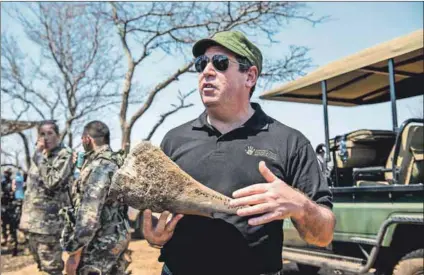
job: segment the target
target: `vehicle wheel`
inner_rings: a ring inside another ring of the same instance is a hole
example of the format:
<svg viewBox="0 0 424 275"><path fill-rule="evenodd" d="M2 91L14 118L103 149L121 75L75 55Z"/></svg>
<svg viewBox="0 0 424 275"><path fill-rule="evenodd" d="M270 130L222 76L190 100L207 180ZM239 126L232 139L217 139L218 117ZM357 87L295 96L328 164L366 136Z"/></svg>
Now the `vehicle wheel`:
<svg viewBox="0 0 424 275"><path fill-rule="evenodd" d="M310 275L314 275L319 273L320 267L307 265L297 263L297 266L300 274Z"/></svg>
<svg viewBox="0 0 424 275"><path fill-rule="evenodd" d="M394 270L393 275L423 275L424 273L424 266L423 261L424 253L424 249L420 249L412 252L404 256L398 263L395 267Z"/></svg>

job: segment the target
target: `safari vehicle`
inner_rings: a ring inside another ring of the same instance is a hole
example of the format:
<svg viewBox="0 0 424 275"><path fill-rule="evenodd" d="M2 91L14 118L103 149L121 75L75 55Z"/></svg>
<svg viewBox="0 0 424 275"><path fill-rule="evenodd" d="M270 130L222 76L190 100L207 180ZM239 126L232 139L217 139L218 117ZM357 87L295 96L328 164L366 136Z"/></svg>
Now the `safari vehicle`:
<svg viewBox="0 0 424 275"><path fill-rule="evenodd" d="M302 241L292 223L288 220L284 224L285 241L282 258L297 263L301 274L316 273L322 267L361 274L365 273L406 275L423 274L424 244L423 202L424 198L423 118L412 118L405 121L398 128L396 100L424 94L423 30L419 30L413 33L373 47L320 68L304 77L263 93L260 98L267 100L276 100L312 104L322 104L324 112L325 152L324 170L334 196L334 211L337 221L332 244L325 248L320 248L308 245ZM328 106L341 106L350 107L376 104L391 101L393 129L389 130L362 129L329 138L329 127ZM327 169L331 161L333 167Z"/></svg>

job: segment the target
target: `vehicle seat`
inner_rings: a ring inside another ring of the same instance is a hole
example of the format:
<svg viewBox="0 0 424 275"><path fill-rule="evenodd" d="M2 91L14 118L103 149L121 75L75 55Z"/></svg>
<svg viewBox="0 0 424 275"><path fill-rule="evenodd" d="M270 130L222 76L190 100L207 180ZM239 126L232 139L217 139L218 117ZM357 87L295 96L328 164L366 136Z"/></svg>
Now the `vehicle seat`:
<svg viewBox="0 0 424 275"><path fill-rule="evenodd" d="M335 163L337 167L342 169L347 168L369 167L378 166L383 166L386 162L395 141L396 135L394 131L380 130L375 130L363 129L361 130L357 130L335 138L330 141L330 150L335 152Z"/></svg>
<svg viewBox="0 0 424 275"><path fill-rule="evenodd" d="M414 125L410 124L406 126L401 134L401 141L399 149L399 153L396 162L399 173L397 184L424 183L424 156L423 125ZM393 183L393 172L384 172L384 181L370 181L358 180L356 183L357 186L366 186L387 185ZM385 168L392 170L395 146L394 145L388 158Z"/></svg>

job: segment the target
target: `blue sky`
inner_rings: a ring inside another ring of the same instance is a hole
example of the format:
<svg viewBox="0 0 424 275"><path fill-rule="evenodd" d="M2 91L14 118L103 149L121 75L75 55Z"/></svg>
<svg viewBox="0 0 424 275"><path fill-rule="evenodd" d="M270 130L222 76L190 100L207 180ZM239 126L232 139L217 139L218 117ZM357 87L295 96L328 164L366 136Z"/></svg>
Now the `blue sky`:
<svg viewBox="0 0 424 275"><path fill-rule="evenodd" d="M312 12L318 15L331 15L332 19L326 23L319 24L314 27L305 22L295 22L286 27L277 37L280 44L261 48L266 57L280 57L290 44L307 46L311 49L310 54L315 65L321 66L359 51L372 46L412 32L422 28L423 16L423 4L416 2L312 2L308 4ZM257 99L264 90L256 90L252 101L259 102L269 115L282 122L301 131L310 139L312 144L316 145L324 140L322 107L315 105L265 101ZM371 106L343 108L344 107L329 107L330 132L331 136L362 128L377 129L391 129L391 111L389 102ZM193 118L203 111L203 107L200 102L200 98L197 94L192 96L191 100L196 106L180 112L176 116L169 118L165 124L158 130L153 138L153 142L158 143L169 129ZM166 109L169 95L165 92L160 95L152 111L137 122L137 132L143 136L143 128L155 122L155 116L159 115L161 107ZM422 112L422 101L418 98L397 101L399 123L412 116L410 109ZM187 89L196 86L196 79L186 82ZM252 40L260 40L260 38L252 38Z"/></svg>
<svg viewBox="0 0 424 275"><path fill-rule="evenodd" d="M423 2L308 2L311 11L319 16L330 15L332 19L327 22L313 26L307 22L294 21L282 29L280 34L276 38L280 42L269 47L261 44L263 37L251 37L252 40L260 43L260 47L265 57L272 58L282 57L290 44L310 47L310 56L313 60L314 65L321 66L361 50L397 37L408 34L423 27ZM271 116L280 121L303 132L310 140L314 146L319 143L324 141L324 127L322 115L322 106L317 105L264 101L257 98L264 90L258 89L254 95L252 101L260 103L265 111ZM391 115L389 102L375 105L363 107L329 107L330 137L360 128L377 129L391 129ZM195 75L183 76L179 82L174 84L159 94L152 107L135 125L132 136L132 140L140 140L146 136L161 114L170 109L170 105L176 97L178 90L187 91L196 88L197 81ZM157 54L152 56L156 64L155 69L149 69L150 64L144 64L135 74L136 79L146 87L151 87L161 80L163 75L169 74L183 64L183 57L169 57L164 54ZM166 132L172 128L177 126L198 116L204 110L197 92L191 96L188 101L194 103L194 107L180 111L175 115L167 119L156 132L152 140L154 144L159 144ZM422 98L415 98L397 101L399 123L410 117L415 113L422 114ZM119 149L120 135L118 118L117 114L112 114L107 118L101 119L109 124L112 130L112 149ZM15 33L19 35L20 28L2 11L2 30L14 27ZM29 42L22 40L21 47L28 51L31 47ZM134 113L134 106L129 112Z"/></svg>

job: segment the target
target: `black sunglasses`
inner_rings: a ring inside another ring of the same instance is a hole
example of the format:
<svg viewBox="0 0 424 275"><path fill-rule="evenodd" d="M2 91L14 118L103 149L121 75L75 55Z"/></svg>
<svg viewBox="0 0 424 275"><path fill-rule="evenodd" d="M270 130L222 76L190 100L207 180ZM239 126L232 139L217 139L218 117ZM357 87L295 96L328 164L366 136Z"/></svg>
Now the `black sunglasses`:
<svg viewBox="0 0 424 275"><path fill-rule="evenodd" d="M209 62L211 61L215 69L219 71L223 72L227 70L229 66L229 62L232 62L238 64L244 68L248 67L248 65L246 64L237 62L229 59L229 57L225 55L214 55L211 60L205 55L201 55L195 59L195 68L198 73L199 73L203 72Z"/></svg>

